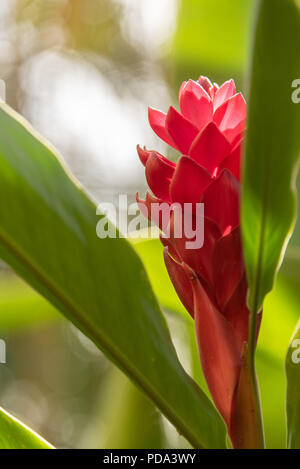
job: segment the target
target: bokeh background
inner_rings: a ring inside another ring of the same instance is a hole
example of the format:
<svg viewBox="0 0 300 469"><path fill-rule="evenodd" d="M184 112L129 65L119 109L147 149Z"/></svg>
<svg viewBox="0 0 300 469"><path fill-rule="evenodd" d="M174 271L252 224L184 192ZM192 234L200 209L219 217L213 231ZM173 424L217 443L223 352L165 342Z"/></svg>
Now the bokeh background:
<svg viewBox="0 0 300 469"><path fill-rule="evenodd" d="M127 194L132 202L137 191L143 194L146 189L143 170L136 154L136 143L167 153L165 146L153 133L147 123L147 105L166 110L170 104L177 105L177 95L180 81L190 78L197 79L200 74L207 75L214 81L221 82L233 77L239 89L247 93L247 70L251 47L251 31L255 2L247 0L6 0L0 2L0 78L6 82L6 101L30 121L36 129L56 146L77 178L98 202L117 202L119 193ZM92 344L45 301L13 274L7 266L1 263L0 292L0 337L6 341L7 364L0 364L0 404L40 433L57 447L80 448L159 448L187 447L186 443L152 405ZM300 312L298 280L300 253L300 231L298 224L276 290L267 299L263 327L259 345L258 370L263 387L262 396L269 447L283 447L285 438L284 419L284 403L285 383L283 364L288 342ZM178 353L185 367L202 384L190 323L169 310L167 316Z"/></svg>

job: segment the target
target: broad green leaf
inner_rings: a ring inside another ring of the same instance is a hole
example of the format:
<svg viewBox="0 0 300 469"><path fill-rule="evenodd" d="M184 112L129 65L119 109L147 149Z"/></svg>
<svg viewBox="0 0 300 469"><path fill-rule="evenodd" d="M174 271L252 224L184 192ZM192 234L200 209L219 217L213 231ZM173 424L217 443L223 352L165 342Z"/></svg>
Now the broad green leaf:
<svg viewBox="0 0 300 469"><path fill-rule="evenodd" d="M17 419L4 410L5 409L0 408L0 449L52 449L53 446Z"/></svg>
<svg viewBox="0 0 300 469"><path fill-rule="evenodd" d="M224 425L212 404L185 372L179 362L164 320L151 288L141 260L126 240L109 238L99 239L96 235L96 224L99 220L94 204L66 171L53 150L43 142L23 120L3 103L0 110L0 256L37 290L89 337L138 385L142 388L185 438L195 447L225 447L225 433Z"/></svg>
<svg viewBox="0 0 300 469"><path fill-rule="evenodd" d="M285 249L294 224L296 203L295 188L296 165L299 154L300 107L295 101L295 81L300 75L300 57L294 54L291 44L298 44L300 40L300 16L299 3L295 0L259 0L258 5L258 12L255 31L253 53L250 76L250 94L248 116L248 127L243 175L242 212L242 230L244 251L249 287L249 306L251 311L249 344L252 356L254 356L257 313L261 307L265 296L273 287L275 277L284 254Z"/></svg>
<svg viewBox="0 0 300 469"><path fill-rule="evenodd" d="M248 116L248 127L243 175L242 220L243 244L250 291L249 300L250 309L255 315L261 306L265 295L270 291L295 219L295 196L294 189L295 167L299 152L300 106L292 102L292 83L300 74L300 59L293 49L292 44L298 44L300 40L300 20L299 9L294 0L261 0L259 4L250 77L250 94Z"/></svg>

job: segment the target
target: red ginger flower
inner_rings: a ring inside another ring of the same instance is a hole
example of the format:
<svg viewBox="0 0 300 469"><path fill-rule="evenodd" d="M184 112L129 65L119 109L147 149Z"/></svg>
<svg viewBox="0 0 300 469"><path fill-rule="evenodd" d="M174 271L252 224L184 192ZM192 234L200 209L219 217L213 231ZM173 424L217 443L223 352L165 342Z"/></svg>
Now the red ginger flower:
<svg viewBox="0 0 300 469"><path fill-rule="evenodd" d="M159 137L182 154L176 164L154 151L138 148L138 154L145 168L147 181L154 196L147 192L145 202L136 197L141 210L150 220L152 203L178 204L203 202L205 214L204 223L204 243L201 249L186 249L186 237L178 238L173 236L176 217L171 210L168 222L170 237L161 239L165 247L164 252L165 263L172 283L183 304L195 320L195 326L200 357L204 374L214 401L227 426L232 440L235 446L235 399L242 365L244 345L248 340L248 327L249 311L246 303L247 283L241 245L239 219L241 149L246 120L246 104L241 94L236 92L233 80L229 80L220 87L201 76L197 82L190 80L182 84L179 94L180 113L171 106L166 114L149 107L149 121L152 128ZM155 223L164 231L161 219L154 219Z"/></svg>

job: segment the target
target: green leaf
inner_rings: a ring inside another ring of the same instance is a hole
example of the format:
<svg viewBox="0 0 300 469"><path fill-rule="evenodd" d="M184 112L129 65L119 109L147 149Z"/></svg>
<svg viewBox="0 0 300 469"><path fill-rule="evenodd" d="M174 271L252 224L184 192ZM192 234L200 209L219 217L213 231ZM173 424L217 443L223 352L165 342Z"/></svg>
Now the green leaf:
<svg viewBox="0 0 300 469"><path fill-rule="evenodd" d="M53 446L17 419L4 410L5 409L0 408L0 449L52 449Z"/></svg>
<svg viewBox="0 0 300 469"><path fill-rule="evenodd" d="M225 428L213 405L185 372L177 358L167 327L151 288L141 260L125 239L97 238L96 231L97 218L95 205L66 171L57 157L54 150L41 141L31 128L4 103L0 109L0 256L79 328L144 391L191 444L196 447L225 447Z"/></svg>
<svg viewBox="0 0 300 469"><path fill-rule="evenodd" d="M247 139L243 175L242 216L242 228L244 252L249 285L249 306L251 311L250 344L252 355L254 355L257 311L261 308L265 295L271 290L295 221L295 208L296 204L295 187L296 165L299 153L300 106L293 101L295 80L300 77L300 59L293 51L291 44L298 44L300 40L300 19L299 2L295 0L260 0L256 28L251 73ZM287 407L293 406L288 397ZM288 425L290 431L291 421Z"/></svg>
<svg viewBox="0 0 300 469"><path fill-rule="evenodd" d="M272 289L275 275L279 266L289 237L291 233L295 217L295 193L294 189L295 167L299 151L299 138L300 106L292 102L292 82L300 76L300 60L292 45L300 43L300 20L299 9L294 0L260 0L259 5L250 78L250 93L248 117L248 127L243 177L242 212L242 226L244 253L249 284L249 304L254 320L266 294ZM254 347L255 327L252 327L252 352Z"/></svg>

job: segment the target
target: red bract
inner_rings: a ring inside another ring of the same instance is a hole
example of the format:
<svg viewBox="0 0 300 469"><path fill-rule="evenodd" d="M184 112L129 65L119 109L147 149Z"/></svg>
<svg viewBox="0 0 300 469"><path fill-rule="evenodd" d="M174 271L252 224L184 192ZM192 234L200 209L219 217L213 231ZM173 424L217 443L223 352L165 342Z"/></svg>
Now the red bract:
<svg viewBox="0 0 300 469"><path fill-rule="evenodd" d="M221 87L211 84L207 78L201 77L197 82L190 80L182 84L179 94L180 113L171 106L166 114L153 108L149 108L149 123L153 130L160 138L183 154L189 156L212 174L217 175L222 169L227 168L239 179L240 168L241 140L245 129L246 115L246 104L241 94L236 92L233 80L226 81Z"/></svg>
<svg viewBox="0 0 300 469"><path fill-rule="evenodd" d="M230 79L220 87L201 76L198 81L190 80L182 84L179 94L180 112L170 107L167 114L149 107L149 122L155 133L163 140L181 153L176 165L157 152L138 148L139 157L145 168L147 182L153 194L147 193L145 201L137 198L141 211L151 220L151 207L155 203L180 204L190 203L193 217L196 203L204 202L204 243L201 248L187 249L186 236L174 237L177 220L175 210L170 212L168 219L163 221L159 215L152 219L164 231L169 228L169 237L161 237L164 248L165 263L171 280L177 293L183 304L195 320L195 326L202 368L215 404L226 423L233 443L235 439L233 411L235 395L241 370L244 345L248 340L248 327L249 311L246 303L247 283L241 245L239 219L240 203L240 168L242 143L246 120L246 104L241 94L236 92L234 81Z"/></svg>

